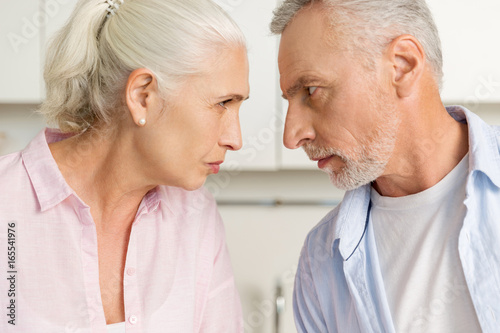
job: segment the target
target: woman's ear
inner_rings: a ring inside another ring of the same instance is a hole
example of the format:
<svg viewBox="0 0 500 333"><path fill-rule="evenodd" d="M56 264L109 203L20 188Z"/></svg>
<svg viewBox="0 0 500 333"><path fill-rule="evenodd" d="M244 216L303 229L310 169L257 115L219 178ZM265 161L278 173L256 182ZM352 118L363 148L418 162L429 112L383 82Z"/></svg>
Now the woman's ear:
<svg viewBox="0 0 500 333"><path fill-rule="evenodd" d="M148 111L155 107L158 101L158 88L156 79L153 73L149 70L145 68L141 68L133 71L129 76L126 87L126 103L133 119L134 123L141 127L146 125L148 115Z"/></svg>
<svg viewBox="0 0 500 333"><path fill-rule="evenodd" d="M387 49L387 55L392 66L392 84L395 88L398 96L402 98L410 96L414 91L425 69L425 64L426 56L423 48L417 39L410 35L401 35L393 40L389 45Z"/></svg>

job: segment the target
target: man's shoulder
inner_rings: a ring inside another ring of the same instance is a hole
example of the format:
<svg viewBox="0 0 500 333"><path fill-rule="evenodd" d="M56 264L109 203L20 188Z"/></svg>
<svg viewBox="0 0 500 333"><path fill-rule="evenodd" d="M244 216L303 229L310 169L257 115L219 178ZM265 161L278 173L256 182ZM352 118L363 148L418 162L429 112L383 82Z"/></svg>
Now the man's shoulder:
<svg viewBox="0 0 500 333"><path fill-rule="evenodd" d="M479 171L486 176L498 187L500 187L500 127L488 124L476 114L462 107L457 106L448 108L451 115L460 122L460 118L465 118L468 125L469 133L469 158L470 170L475 171Z"/></svg>
<svg viewBox="0 0 500 333"><path fill-rule="evenodd" d="M446 108L450 115L456 120L460 122L467 123L469 128L469 135L472 134L475 136L480 137L495 136L499 140L500 138L500 126L496 125L492 125L488 123L475 113L462 106L457 105L447 106ZM500 147L500 141L498 143Z"/></svg>
<svg viewBox="0 0 500 333"><path fill-rule="evenodd" d="M366 220L366 209L368 208L370 191L371 185L367 184L356 189L346 192L342 201L333 209L309 232L305 241L304 248L304 252L317 252L320 247L323 252L327 252L333 255L335 241L338 240L345 243L348 248L354 242L359 241L359 238L363 232Z"/></svg>
<svg viewBox="0 0 500 333"><path fill-rule="evenodd" d="M309 231L304 244L304 249L308 252L318 253L319 249L323 252L327 252L331 254L333 249L332 247L336 239L340 239L343 224L340 220L340 215L343 210L342 207L350 204L350 199L344 198L340 203L323 217L316 226Z"/></svg>
<svg viewBox="0 0 500 333"><path fill-rule="evenodd" d="M497 139L498 146L500 147L500 125L490 125L492 131L496 137Z"/></svg>
<svg viewBox="0 0 500 333"><path fill-rule="evenodd" d="M313 227L309 232L307 236L306 241L308 243L312 242L325 241L328 239L326 238L333 240L337 234L336 229L337 223L337 219L342 202L341 202L323 217L316 226Z"/></svg>

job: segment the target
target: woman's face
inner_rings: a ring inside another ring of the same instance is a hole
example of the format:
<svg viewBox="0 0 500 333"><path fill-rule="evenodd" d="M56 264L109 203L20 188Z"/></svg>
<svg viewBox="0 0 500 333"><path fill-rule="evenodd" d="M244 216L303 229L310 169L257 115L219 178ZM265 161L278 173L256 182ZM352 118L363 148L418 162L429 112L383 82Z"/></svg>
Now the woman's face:
<svg viewBox="0 0 500 333"><path fill-rule="evenodd" d="M141 140L141 149L147 156L148 163L145 172L159 184L181 187L188 190L193 190L202 186L208 175L219 172L219 165L224 161L227 150L240 150L242 143L239 119L239 109L243 101L248 98L249 93L248 72L248 63L246 50L242 48L229 49L216 60L208 65L204 74L187 79L174 93L170 95L161 113L155 114L151 120L148 114L147 124L142 130L147 131L148 140Z"/></svg>

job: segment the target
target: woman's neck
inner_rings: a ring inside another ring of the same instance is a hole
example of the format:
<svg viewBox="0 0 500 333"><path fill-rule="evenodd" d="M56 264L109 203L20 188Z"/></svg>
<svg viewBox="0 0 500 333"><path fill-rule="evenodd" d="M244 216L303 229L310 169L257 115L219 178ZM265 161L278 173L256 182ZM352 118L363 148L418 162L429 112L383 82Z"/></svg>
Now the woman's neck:
<svg viewBox="0 0 500 333"><path fill-rule="evenodd" d="M104 232L111 231L115 232L128 230L134 219L142 199L148 191L155 187L155 185L148 185L143 177L137 172L138 168L129 157L134 155L128 139L116 134L120 131L109 130L89 131L58 142L49 144L51 152L65 180L81 199L89 206L97 228Z"/></svg>

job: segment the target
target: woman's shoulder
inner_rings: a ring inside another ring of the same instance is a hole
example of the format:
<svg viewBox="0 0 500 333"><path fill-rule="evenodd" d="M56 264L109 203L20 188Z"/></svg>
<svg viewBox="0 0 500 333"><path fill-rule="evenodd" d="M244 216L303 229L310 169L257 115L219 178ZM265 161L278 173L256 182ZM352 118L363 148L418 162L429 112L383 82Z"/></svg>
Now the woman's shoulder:
<svg viewBox="0 0 500 333"><path fill-rule="evenodd" d="M21 151L17 151L17 152L10 153L5 155L1 155L0 158L0 167L9 166L20 162L21 158Z"/></svg>
<svg viewBox="0 0 500 333"><path fill-rule="evenodd" d="M24 169L23 165L21 151L16 152L1 156L0 157L0 183L5 186L4 182L16 175L19 175ZM17 176L13 178L18 178Z"/></svg>
<svg viewBox="0 0 500 333"><path fill-rule="evenodd" d="M30 188L30 180L23 163L21 152L16 152L4 156L0 156L0 211L3 211L8 208L12 209L18 205L22 206L30 195L25 191Z"/></svg>

